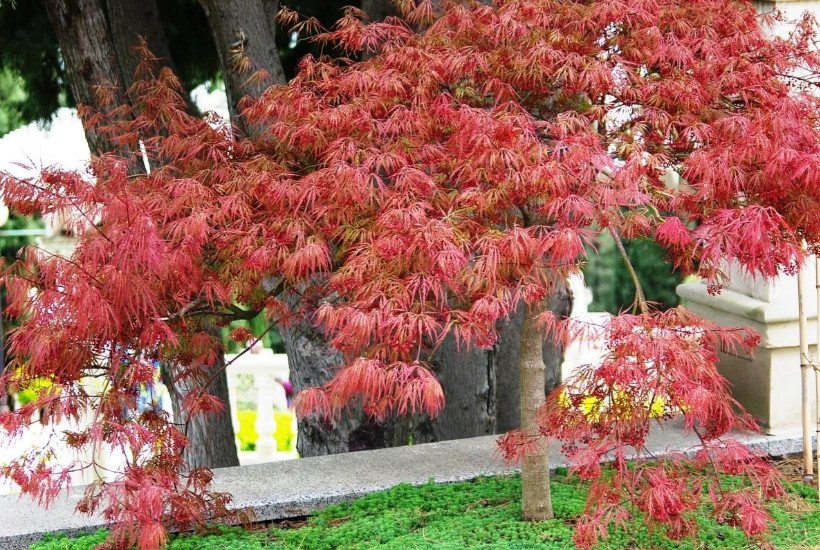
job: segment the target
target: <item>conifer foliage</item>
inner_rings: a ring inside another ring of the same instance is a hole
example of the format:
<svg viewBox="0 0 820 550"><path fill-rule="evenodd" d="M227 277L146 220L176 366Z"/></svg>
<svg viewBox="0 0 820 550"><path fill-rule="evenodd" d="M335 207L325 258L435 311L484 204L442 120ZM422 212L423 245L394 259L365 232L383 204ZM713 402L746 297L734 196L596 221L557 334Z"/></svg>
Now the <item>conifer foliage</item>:
<svg viewBox="0 0 820 550"><path fill-rule="evenodd" d="M81 238L75 254L64 260L31 248L5 273L10 315L24 317L10 339L18 365L2 381L12 391L44 377L52 384L31 404L0 417L5 433L14 438L42 408L45 421L84 417L89 427L61 436L78 450L114 446L129 458L115 481L91 485L80 511L101 510L115 524L114 543L152 549L163 543L168 522L190 528L226 511L230 497L209 491L207 471L187 471L181 456L186 431L157 412L131 416L139 385L151 379L153 357L173 363L191 413L207 414L222 405L208 394L208 370L218 345L206 328L265 310L272 325L306 317L324 330L348 360L331 383L299 395L300 411L334 420L355 400L377 419L394 414L437 414L445 404L441 388L426 360L449 331L465 346L492 346L497 324L525 301L545 335L565 341L601 331L610 350L602 365L586 366L548 399L537 414L540 433L512 432L499 441L511 459L537 451L545 438L558 438L592 488L586 512L577 524L576 544L587 548L636 512L675 539L695 530L694 509L705 486L717 516L757 538L767 530L765 500L782 492L772 467L726 435L734 428L754 428L754 420L739 414L716 367L718 350L750 350L757 340L749 331L722 328L683 309L655 312L638 289L634 313L616 316L604 327L582 326L546 313L540 305L562 279L581 268L586 243L605 230L623 250L622 240L651 235L668 251L670 261L685 273L699 273L718 291L727 259L764 278L795 270L803 258L802 240L820 248L820 155L814 21L802 20L786 38L770 38L762 28L778 15L759 16L750 3L738 0L497 0L494 4L398 1L404 17L371 24L354 8L329 31L284 9L279 18L349 53L350 59L305 58L295 79L244 105L245 126L257 129L251 139L236 134L213 116L203 121L186 114L175 77L144 62L128 108L88 115L86 121L117 140L122 150L92 160L93 181L83 175L47 169L35 180L2 179L2 193L19 212L71 212ZM1 471L45 504L54 499L73 469L95 467L92 461L55 465L45 448L12 462ZM627 466L627 458L642 454L650 424L678 417L701 438L695 454ZM740 487L721 487L722 472L746 476ZM129 165L142 161L140 150L154 170L135 176Z"/></svg>

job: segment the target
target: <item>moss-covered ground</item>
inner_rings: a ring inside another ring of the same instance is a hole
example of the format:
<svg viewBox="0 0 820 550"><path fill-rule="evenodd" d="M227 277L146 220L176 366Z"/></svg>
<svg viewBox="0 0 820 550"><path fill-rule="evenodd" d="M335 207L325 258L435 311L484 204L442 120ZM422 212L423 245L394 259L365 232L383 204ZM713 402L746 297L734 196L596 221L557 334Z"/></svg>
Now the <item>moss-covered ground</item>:
<svg viewBox="0 0 820 550"><path fill-rule="evenodd" d="M384 492L371 494L346 504L329 507L306 520L263 529L247 530L236 527L219 527L206 534L173 536L169 545L172 550L239 550L270 549L274 550L389 549L574 549L571 541L573 520L582 512L586 488L573 479L557 474L552 483L556 519L538 523L527 523L520 520L520 480L517 476L482 478L469 482L450 484L403 485ZM816 505L818 494L804 484L789 486L788 496L770 507L774 521L770 541L776 548L793 549L820 548L820 507ZM705 510L699 521L699 533L695 539L678 543L667 542L657 533L650 536L637 522L629 531L614 531L600 549L628 548L739 549L756 547L736 529L710 520ZM53 537L31 546L30 550L89 550L105 540L105 531L94 534L77 538Z"/></svg>

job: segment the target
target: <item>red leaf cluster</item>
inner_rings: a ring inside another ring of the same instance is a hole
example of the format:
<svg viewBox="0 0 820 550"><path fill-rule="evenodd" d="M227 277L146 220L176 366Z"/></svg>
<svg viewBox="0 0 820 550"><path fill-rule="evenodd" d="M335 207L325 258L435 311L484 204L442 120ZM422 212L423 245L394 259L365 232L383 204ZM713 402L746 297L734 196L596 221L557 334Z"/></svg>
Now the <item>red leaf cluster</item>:
<svg viewBox="0 0 820 550"><path fill-rule="evenodd" d="M498 0L491 5L449 2L441 13L432 1L403 0L404 17L370 25L357 9L316 37L349 52L367 51L366 60L305 58L295 79L245 103L246 127L260 130L251 138L238 135L214 116L201 120L187 114L175 77L144 62L127 106L88 115L87 122L120 144L120 150L92 160L89 176L49 169L29 181L0 176L2 195L19 211L69 214L81 239L75 254L66 260L32 249L5 272L10 314L25 318L10 340L17 363L1 383L14 390L44 378L51 385L32 406L0 417L2 428L15 433L42 407L52 420L92 413L91 428L69 438L78 447L105 443L129 449L136 459L83 506L89 511L104 500L124 542L138 535L144 548L162 544L161 521L195 522L225 510L226 501L180 475L185 437L162 416L129 417L149 357L168 362L191 393L187 400L192 413L214 410L205 372L221 351L206 328L266 307L272 323L308 318L342 351L347 363L330 384L299 396L302 413L335 418L353 399L373 415L439 413L444 398L428 359L449 332L464 346L493 346L497 324L526 302L539 302L584 262L584 246L605 230L627 238L654 235L677 267L720 285L727 259L767 278L796 268L803 256L801 241L820 247L820 137L818 126L816 30L807 19L787 38L768 38L751 4L737 0L620 0L614 1ZM565 342L591 330L605 334L611 352L602 365L583 369L540 413L543 434L563 440L583 476L594 480L587 513L578 523L577 544L590 548L610 523L622 524L631 513L622 498L674 537L691 531L694 501L705 470L743 474L750 481L740 493L713 487L716 514L756 535L767 520L760 503L780 490L767 464L722 441L732 428L753 424L736 416L725 382L715 370L718 349L754 345L749 333L722 329L682 310L617 316L605 327L582 327L543 315L544 330ZM692 459L626 468L629 449L643 450L650 421L676 416L703 438L702 450ZM3 470L36 496L60 485L59 470L32 469L29 461ZM506 439L508 456L519 454L534 443L513 434ZM104 390L92 391L82 383L91 376L104 381ZM601 477L601 458L614 458L611 477Z"/></svg>

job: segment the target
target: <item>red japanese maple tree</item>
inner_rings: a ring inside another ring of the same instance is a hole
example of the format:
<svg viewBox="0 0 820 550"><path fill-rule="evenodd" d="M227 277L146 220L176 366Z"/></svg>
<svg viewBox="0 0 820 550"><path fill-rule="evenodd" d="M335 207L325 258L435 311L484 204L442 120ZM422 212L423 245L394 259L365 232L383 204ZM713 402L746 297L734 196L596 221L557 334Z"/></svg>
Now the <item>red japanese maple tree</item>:
<svg viewBox="0 0 820 550"><path fill-rule="evenodd" d="M767 461L725 437L734 429L755 427L738 409L716 367L718 349L754 347L755 337L747 331L721 328L683 309L655 312L638 289L634 312L613 317L605 327L584 327L548 313L544 301L584 260L584 245L606 230L621 245L623 239L654 235L680 270L703 276L718 290L726 260L767 278L797 269L805 253L801 242L820 247L820 157L814 24L807 18L787 38L768 37L751 3L736 0L623 0L619 1L509 0L486 4L399 1L404 17L368 24L355 8L334 29L314 35L364 59L303 59L296 79L245 105L244 116L253 138L238 137L214 120L203 121L186 114L173 76L144 65L130 105L88 119L122 145L122 151L92 160L93 182L75 174L47 170L37 181L2 178L3 195L21 212L73 212L82 238L69 260L30 250L6 274L11 314L25 317L10 343L19 364L3 382L13 390L41 377L53 384L33 404L0 416L0 425L15 435L43 408L47 419L90 415L90 427L64 437L74 447L116 446L128 450L129 462L116 480L91 486L80 510L104 509L117 541L151 548L163 543L165 521L195 527L210 513L225 514L229 497L208 492L208 472L184 470L184 430L156 412L132 417L137 388L151 377L150 356L175 364L191 413L217 410L203 367L212 363L217 346L206 325L267 309L272 324L306 316L324 330L349 361L330 384L299 395L301 411L333 419L355 400L374 416L436 413L444 406L441 389L426 361L449 331L465 346L492 346L497 324L524 302L529 310L521 334L522 429L501 439L504 454L523 460L523 511L527 520L552 517L545 439L557 438L591 488L586 512L577 524L576 544L591 548L611 523L620 524L637 513L675 538L695 531L694 512L705 484L718 517L758 537L770 521L763 502L783 490ZM592 329L603 332L610 350L602 364L586 366L545 401L541 341L545 335L566 342ZM626 461L643 453L650 423L680 416L702 443L695 453L658 462ZM56 465L34 453L2 469L28 493L47 501L56 494L72 469L94 464ZM154 169L146 176L128 169L142 160L141 149ZM734 488L721 486L722 473L742 475L745 481ZM104 380L104 389L92 392L82 382L92 376ZM281 19L296 23L299 17L285 10Z"/></svg>

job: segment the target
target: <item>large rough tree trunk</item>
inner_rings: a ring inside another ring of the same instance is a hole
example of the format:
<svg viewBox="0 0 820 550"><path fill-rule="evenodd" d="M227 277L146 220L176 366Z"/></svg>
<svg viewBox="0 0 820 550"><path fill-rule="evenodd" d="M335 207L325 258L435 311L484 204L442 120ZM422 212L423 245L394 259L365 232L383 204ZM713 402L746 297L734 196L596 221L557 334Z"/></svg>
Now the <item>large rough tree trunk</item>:
<svg viewBox="0 0 820 550"><path fill-rule="evenodd" d="M45 5L57 38L64 62L71 92L77 103L93 106L99 106L99 95L95 87L102 85L110 85L117 87L122 85L115 47L112 41L101 0L45 0ZM114 150L111 143L93 129L88 129L85 134L92 154L100 154Z"/></svg>
<svg viewBox="0 0 820 550"><path fill-rule="evenodd" d="M366 417L359 407L353 405L349 414L344 415L332 426L314 418L310 417L299 422L298 427L297 449L301 456L318 456L390 446L391 441L385 427ZM341 354L327 342L325 338L307 322L297 322L279 329L286 347L292 382L296 392L312 387L320 386L330 381L337 370L343 363Z"/></svg>
<svg viewBox="0 0 820 550"><path fill-rule="evenodd" d="M224 356L220 356L212 371L219 370L207 391L224 402L225 409L218 415L199 415L189 418L182 406L182 397L192 388L182 384L173 384L173 375L168 370L167 365L163 365L163 380L170 393L175 422L184 426L190 444L184 453L189 468L201 466L211 468L238 466L239 462L231 416L227 377L224 367ZM166 35L163 28L156 0L144 0L137 2L130 0L106 0L107 13L122 79L125 86L131 86L138 64L143 60L137 48L140 40L144 39L149 50L158 59L157 64L175 70ZM221 338L219 331L213 328L212 337Z"/></svg>
<svg viewBox="0 0 820 550"><path fill-rule="evenodd" d="M219 354L217 362L204 372L204 377L211 377L214 371L218 371L207 390L211 394L221 398L225 408L219 413L209 414L198 414L190 418L182 406L182 396L196 388L189 382L174 381L172 372L168 367L162 369L162 379L171 394L174 422L182 428L190 443L185 452L186 465L190 468L201 467L214 468L238 466L239 462L228 396L228 384L224 366L224 355ZM221 340L220 330L212 325L205 328L215 340Z"/></svg>
<svg viewBox="0 0 820 550"><path fill-rule="evenodd" d="M445 409L416 440L443 440L507 432L520 427L520 410L521 396L519 380L520 367L519 360L521 351L526 307L522 304L510 319L499 322L499 339L491 350L458 349L452 336L448 336L432 360L446 397ZM548 337L541 342L541 359L544 367L542 391L547 394L560 384L560 368L563 357L563 348ZM568 316L572 306L572 298L569 288L560 283L546 302L546 307L560 318ZM426 433L430 439L423 438Z"/></svg>
<svg viewBox="0 0 820 550"><path fill-rule="evenodd" d="M276 29L274 17L278 8L278 2L273 0L199 0L207 15L225 77L226 90L231 120L241 127L241 122L237 116L237 107L239 100L246 96L257 98L271 84L285 84L285 76L275 43ZM249 78L251 74L240 69L237 62L238 56L246 56L251 62L254 70L262 69L268 73L270 80L264 81Z"/></svg>
<svg viewBox="0 0 820 550"><path fill-rule="evenodd" d="M139 36L145 36L149 47L157 56L166 59L165 63L171 64L167 43L156 9L156 1L134 2L127 0L105 0L110 11L107 18L102 0L46 0L45 4L55 31L64 60L71 90L76 102L100 108L99 96L94 89L99 85L108 85L120 89L131 82L139 57L134 48ZM197 416L188 423L189 448L185 452L190 465L211 467L234 466L239 464L234 442L234 434L230 416L226 376L223 370L208 390L225 403L226 409L223 415ZM91 152L97 154L116 150L114 146L93 130L85 130ZM181 408L179 400L186 388L174 388L169 385L175 417L184 421L185 415ZM114 99L121 104L126 98L120 92ZM173 376L163 371L163 377L168 383ZM134 170L142 169L138 162Z"/></svg>
<svg viewBox="0 0 820 550"><path fill-rule="evenodd" d="M524 455L522 463L522 511L524 520L541 520L553 518L549 483L548 448L546 444L542 443L535 414L545 401L544 381L545 375L542 346L543 338L534 318L542 311L541 306L533 306L527 313L523 322L520 337L519 375L520 385L520 406L521 428L525 436L537 439L539 443L537 447Z"/></svg>
<svg viewBox="0 0 820 550"><path fill-rule="evenodd" d="M158 59L161 66L166 66L176 71L170 51L167 37L162 26L157 0L105 0L109 24L123 83L126 88L132 84L137 67L141 60L140 53L135 49L139 43L140 39L144 39L151 53Z"/></svg>
<svg viewBox="0 0 820 550"><path fill-rule="evenodd" d="M497 369L498 349L484 350L473 348L459 348L453 335L449 334L431 360L446 397L445 406L439 416L431 421L430 435L432 440L443 440L493 434L497 432L498 373Z"/></svg>
<svg viewBox="0 0 820 550"><path fill-rule="evenodd" d="M391 0L361 0L361 8L368 16L371 21L379 21L389 16L395 16L399 14Z"/></svg>
<svg viewBox="0 0 820 550"><path fill-rule="evenodd" d="M299 449L302 457L405 444L411 441L417 442L436 441L500 433L519 427L519 406L518 363L521 329L525 309L521 307L511 319L498 325L501 335L498 343L490 350L458 349L453 336L448 336L431 361L443 388L446 398L445 409L432 421L424 418L394 419L380 424L368 419L356 408L337 426L322 425L312 420L301 422L299 428ZM341 356L308 324L300 324L282 330L289 357L294 385L297 391L328 382L336 368L341 367ZM558 384L562 350L548 339L543 346L543 360L546 365L544 391L549 391ZM374 22L397 13L390 0L361 0L362 8ZM561 287L551 299L550 306L557 315L568 315L571 308L571 297L566 287Z"/></svg>
<svg viewBox="0 0 820 550"><path fill-rule="evenodd" d="M275 23L273 18L278 2L271 0L248 0L242 1L200 0L208 16L225 77L229 106L232 122L251 135L256 129L244 127L241 119L237 117L236 103L244 96L257 97L271 84L285 84L285 76L275 46ZM304 419L298 426L298 450L302 456L313 456L384 447L392 441L385 428L367 418L361 411L355 408L336 425L329 426L312 419ZM279 329L287 351L292 383L296 392L328 382L342 362L341 356L308 321L300 321ZM272 83L248 83L248 74L238 70L231 54L238 49L248 55L255 68L265 69L271 76Z"/></svg>
<svg viewBox="0 0 820 550"><path fill-rule="evenodd" d="M298 449L302 456L324 455L418 442L453 439L498 433L519 427L519 405L518 374L519 336L523 315L523 307L508 323L502 323L499 343L491 350L457 349L454 338L449 336L431 360L441 382L446 398L445 408L437 419L416 418L392 419L380 424L368 418L356 406L333 427L311 419L299 422ZM275 24L271 18L276 2L269 0L226 1L200 0L208 15L225 75L232 120L241 127L242 121L236 118L235 104L243 96L259 96L267 84L248 86L246 74L241 74L231 62L230 52L240 46L256 67L265 69L273 76L273 83L284 83L284 75L274 46ZM307 320L279 328L287 351L294 390L299 391L327 383L342 364L341 356ZM544 360L548 366L545 387L554 387L561 360L561 350L547 341L544 346ZM362 0L361 5L373 21L395 13L390 0ZM556 311L562 314L569 313L570 294L564 293L556 303ZM242 128L251 134L254 129Z"/></svg>

